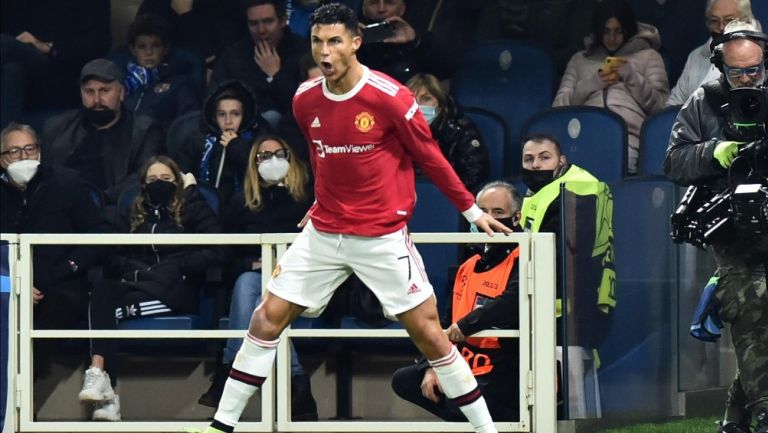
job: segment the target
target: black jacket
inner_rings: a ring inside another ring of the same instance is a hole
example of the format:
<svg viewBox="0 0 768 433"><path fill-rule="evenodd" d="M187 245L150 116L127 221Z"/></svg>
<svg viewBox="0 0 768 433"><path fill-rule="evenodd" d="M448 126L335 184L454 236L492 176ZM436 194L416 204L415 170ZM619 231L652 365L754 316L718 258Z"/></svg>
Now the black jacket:
<svg viewBox="0 0 768 433"><path fill-rule="evenodd" d="M80 179L75 171L62 167L43 165L35 176L23 191L18 189L9 183L6 172L0 173L0 232L7 233L103 233L109 231L109 227L101 211L96 205L92 197L90 188ZM51 245L34 247L33 256L34 273L33 283L36 288L44 293L62 286L80 285L86 292L88 287L85 271L91 266L101 262L103 253L100 248L88 245L77 246ZM69 261L74 262L78 268L75 272Z"/></svg>
<svg viewBox="0 0 768 433"><path fill-rule="evenodd" d="M453 167L457 174L469 191L475 192L490 179L490 164L488 152L480 133L472 120L462 114L450 100L444 116L437 117L431 126L433 136L438 142L443 154Z"/></svg>
<svg viewBox="0 0 768 433"><path fill-rule="evenodd" d="M123 108L120 121L104 132L102 151L106 189L104 193L109 204L115 204L121 192L138 182L138 170L149 157L165 153L165 138L161 127L148 117L134 114ZM45 125L43 135L42 161L50 164L66 166L69 158L74 154L77 148L85 143L89 134L95 130L83 118L82 109L74 109L49 119Z"/></svg>
<svg viewBox="0 0 768 433"><path fill-rule="evenodd" d="M669 145L664 163L665 174L678 185L699 185L708 187L712 196L726 189L729 185L728 176L729 171L722 167L714 156L714 150L719 143L734 139L727 136L727 121L724 113L714 107L721 107L716 90L722 92L721 97L727 98L728 85L722 77L718 82L707 83L695 91L681 110L673 126ZM768 235L755 236L750 230L741 231L737 225L732 229L726 229L729 233L718 236L713 240L713 245L719 257L746 257L746 260L755 260L765 262L766 251L768 247ZM735 163L729 169L737 176L738 171ZM714 100L708 100L705 91L705 87L712 91L709 97ZM745 166L742 171L747 172Z"/></svg>
<svg viewBox="0 0 768 433"><path fill-rule="evenodd" d="M291 102L294 94L300 83L299 61L302 55L308 51L308 41L300 38L292 33L287 25L281 40L276 49L281 61L281 69L273 78L271 82L267 82L267 76L254 61L254 43L250 36L242 39L224 51L217 61L210 80L209 88L214 88L225 80L234 79L240 80L252 88L256 95L259 111L276 110L282 113L287 113L291 111Z"/></svg>
<svg viewBox="0 0 768 433"><path fill-rule="evenodd" d="M113 259L108 268L109 277L118 278L155 297L177 312L192 312L197 310L199 291L208 267L224 261L225 251L222 246L208 245L145 245L124 248ZM221 233L221 225L210 207L194 186L185 190L186 203L182 212L182 227L177 226L172 216L164 206L156 210L145 202L146 218L134 233L157 233L162 234ZM121 211L119 226L120 232L130 232L130 214Z"/></svg>
<svg viewBox="0 0 768 433"><path fill-rule="evenodd" d="M307 186L308 197L299 203L292 198L285 187L275 185L262 189L263 206L258 212L251 211L245 204L244 192L237 193L226 205L222 218L226 233L287 233L298 232L297 224L299 223L311 206L314 200L312 195L311 182ZM230 267L231 275L236 277L242 273L251 270L251 263L261 257L261 247L257 246L250 246L234 247L235 255Z"/></svg>
<svg viewBox="0 0 768 433"><path fill-rule="evenodd" d="M205 100L203 107L203 116L200 123L199 131L191 136L179 149L168 149L171 155L178 164L182 171L193 173L196 178L214 185L218 174L221 159L224 148L218 140L222 133L216 121L216 98L227 89L235 89L244 103L242 123L238 132L238 137L228 142L219 188L223 202L227 202L234 193L241 190L253 139L269 132L267 125L258 114L257 105L252 91L242 82L238 80L228 80L215 87ZM204 176L201 172L201 162L205 150L206 138L210 134L217 138L208 162L208 177Z"/></svg>

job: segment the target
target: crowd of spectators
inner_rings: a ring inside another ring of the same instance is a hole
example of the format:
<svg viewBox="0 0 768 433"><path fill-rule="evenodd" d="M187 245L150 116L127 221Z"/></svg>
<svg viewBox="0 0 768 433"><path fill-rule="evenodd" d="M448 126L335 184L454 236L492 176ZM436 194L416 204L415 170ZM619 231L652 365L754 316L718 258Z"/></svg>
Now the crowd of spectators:
<svg viewBox="0 0 768 433"><path fill-rule="evenodd" d="M299 132L290 107L293 95L301 82L321 75L308 50L311 42L308 16L322 2L314 0L143 0L127 32L126 46L110 51L109 0L82 0L71 4L54 0L3 0L0 122L3 128L0 188L2 195L2 232L27 233L257 233L292 232L312 202L313 191L307 144ZM498 37L524 39L546 48L553 56L556 75L562 77L552 106L585 105L606 108L619 114L628 126L628 173L636 173L643 121L666 105L682 105L699 85L721 74L709 64L709 41L691 52L677 85L665 68L663 34L651 24L640 22L627 0L568 0L549 7L526 1L346 0L359 13L361 28L386 20L391 31L380 40L364 40L358 55L362 63L408 84L442 151L470 191L477 192L489 181L491 160L482 133L450 94L450 76L462 66L462 53L477 42ZM224 283L234 288L229 316L232 329L245 327L261 292L261 263L258 250L211 248L126 249L112 256L93 248L53 246L35 249L35 327L68 328L89 317L94 328L114 328L118 321L150 315L194 311L205 265L227 263ZM120 419L119 401L104 370L105 359L112 363L118 349L113 341L96 341L80 400L96 403L93 419ZM520 143L546 147L552 158L550 170L528 167L523 155L507 155L511 161L523 161L523 181L533 194L577 167L567 163L554 137L542 135ZM746 0L708 0L705 11L708 30L716 35L735 18L756 23ZM304 419L318 418L305 373L299 363L292 366L293 379L307 388L293 391L305 397L294 412ZM180 142L166 141L167 132L182 115L192 119L193 130ZM214 212L195 186L197 182L217 189L223 215ZM200 403L215 406L222 382L217 380ZM229 343L218 372L225 375L237 348ZM105 276L94 282L86 278L88 269L103 265ZM512 191L506 213L517 215L521 204ZM120 208L126 196L131 208Z"/></svg>

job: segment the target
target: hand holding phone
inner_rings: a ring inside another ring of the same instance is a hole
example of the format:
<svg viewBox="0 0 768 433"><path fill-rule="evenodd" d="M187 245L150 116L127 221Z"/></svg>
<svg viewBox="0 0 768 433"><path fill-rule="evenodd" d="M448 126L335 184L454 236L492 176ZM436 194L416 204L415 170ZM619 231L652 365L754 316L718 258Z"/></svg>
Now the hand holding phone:
<svg viewBox="0 0 768 433"><path fill-rule="evenodd" d="M600 69L605 72L612 72L617 70L626 63L626 59L620 57L612 56L608 56L604 61Z"/></svg>
<svg viewBox="0 0 768 433"><path fill-rule="evenodd" d="M373 23L362 28L362 34L363 44L381 42L385 39L392 37L395 33L393 24L384 20L383 22Z"/></svg>

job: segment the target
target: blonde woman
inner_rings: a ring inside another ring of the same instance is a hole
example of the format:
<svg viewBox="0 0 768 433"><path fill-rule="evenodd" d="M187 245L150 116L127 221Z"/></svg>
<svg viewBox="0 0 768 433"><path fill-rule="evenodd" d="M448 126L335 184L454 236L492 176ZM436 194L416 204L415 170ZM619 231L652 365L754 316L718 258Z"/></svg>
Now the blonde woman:
<svg viewBox="0 0 768 433"><path fill-rule="evenodd" d="M242 192L235 194L226 206L223 217L225 231L231 233L282 233L299 231L297 225L313 203L312 186L307 168L301 160L295 157L293 151L284 139L275 135L267 135L257 138L251 148ZM232 263L231 275L238 277L233 288L229 318L230 329L247 329L254 309L261 302L262 286L260 246L238 249ZM294 350L292 357L292 408L293 420L317 420L316 405L309 386L309 381ZM199 400L200 404L212 407L217 407L232 362L242 342L241 338L228 340L222 359L223 364L215 374L212 386Z"/></svg>

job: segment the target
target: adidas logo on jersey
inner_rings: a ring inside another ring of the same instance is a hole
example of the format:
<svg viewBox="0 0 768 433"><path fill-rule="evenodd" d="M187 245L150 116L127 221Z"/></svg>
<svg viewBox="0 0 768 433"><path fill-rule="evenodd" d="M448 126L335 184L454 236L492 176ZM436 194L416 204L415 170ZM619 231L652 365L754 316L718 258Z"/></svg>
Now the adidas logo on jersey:
<svg viewBox="0 0 768 433"><path fill-rule="evenodd" d="M312 123L311 122L311 127L313 128L317 128L321 127L321 124L318 117L315 117Z"/></svg>
<svg viewBox="0 0 768 433"><path fill-rule="evenodd" d="M410 287L407 292L408 295L411 295L420 292L421 290L414 282Z"/></svg>

